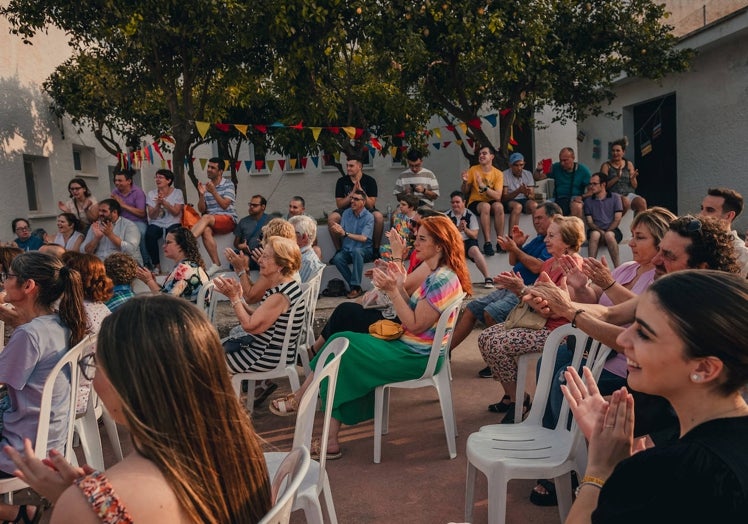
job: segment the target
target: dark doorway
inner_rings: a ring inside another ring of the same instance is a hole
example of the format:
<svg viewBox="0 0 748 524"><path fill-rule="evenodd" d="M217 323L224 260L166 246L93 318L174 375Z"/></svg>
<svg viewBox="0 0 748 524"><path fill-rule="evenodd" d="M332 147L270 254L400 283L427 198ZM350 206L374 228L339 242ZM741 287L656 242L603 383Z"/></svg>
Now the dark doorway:
<svg viewBox="0 0 748 524"><path fill-rule="evenodd" d="M649 207L656 205L665 207L678 215L677 188L677 138L676 115L676 94L671 94L666 96L634 106L634 129L636 130L632 152L630 144L627 155L634 163L639 172L637 193L645 198ZM644 155L641 149L645 147Z"/></svg>

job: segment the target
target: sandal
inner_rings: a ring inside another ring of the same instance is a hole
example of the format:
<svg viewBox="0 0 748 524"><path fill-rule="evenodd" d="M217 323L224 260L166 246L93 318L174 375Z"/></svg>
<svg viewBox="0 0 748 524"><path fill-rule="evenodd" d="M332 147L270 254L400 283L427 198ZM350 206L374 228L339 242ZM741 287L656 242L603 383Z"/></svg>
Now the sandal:
<svg viewBox="0 0 748 524"><path fill-rule="evenodd" d="M313 460L320 461L321 441L318 437L312 440L311 446L310 457ZM338 448L340 449L336 452L331 452L328 450L326 454L326 460L337 460L343 457L342 448Z"/></svg>
<svg viewBox="0 0 748 524"><path fill-rule="evenodd" d="M260 407L269 397L271 394L277 390L278 386L275 382L270 382L267 386L260 388L260 395L257 394L257 387L255 390L255 397L253 405L255 409L256 408Z"/></svg>
<svg viewBox="0 0 748 524"><path fill-rule="evenodd" d="M509 410L509 407L513 405L508 395L504 395L499 403L491 404L487 407L489 412L498 413L504 413Z"/></svg>
<svg viewBox="0 0 748 524"><path fill-rule="evenodd" d="M508 411L500 423L503 424L511 424L515 423L514 416L515 418L515 404L513 401L508 407ZM529 395L526 394L523 404L522 417L523 420L531 408L532 404Z"/></svg>
<svg viewBox="0 0 748 524"><path fill-rule="evenodd" d="M269 406L269 411L278 416L284 417L297 415L298 405L294 392L289 394L272 400Z"/></svg>
<svg viewBox="0 0 748 524"><path fill-rule="evenodd" d="M3 521L3 524L12 524L16 523L29 524L35 524L40 522L42 516L45 510L48 506L44 503L40 505L36 506L20 505L16 516L14 520L10 521ZM30 517L27 510L28 507L35 507L36 511L33 518Z"/></svg>
<svg viewBox="0 0 748 524"><path fill-rule="evenodd" d="M533 505L544 507L557 506L558 504L555 485L553 481L545 479L539 479L537 484L533 489L530 495L530 500ZM538 488L542 488L545 493L538 491Z"/></svg>

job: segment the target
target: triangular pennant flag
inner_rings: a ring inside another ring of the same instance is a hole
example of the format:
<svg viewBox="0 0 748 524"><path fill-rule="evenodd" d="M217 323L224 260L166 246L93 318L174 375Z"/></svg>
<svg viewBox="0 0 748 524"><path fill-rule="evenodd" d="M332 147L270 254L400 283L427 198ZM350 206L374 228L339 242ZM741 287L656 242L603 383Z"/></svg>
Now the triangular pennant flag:
<svg viewBox="0 0 748 524"><path fill-rule="evenodd" d="M395 135L393 135L397 138L405 138L405 132L403 131L401 131Z"/></svg>
<svg viewBox="0 0 748 524"><path fill-rule="evenodd" d="M266 160L268 171L273 171L275 163L275 160Z"/></svg>
<svg viewBox="0 0 748 524"><path fill-rule="evenodd" d="M447 141L443 143L443 147L446 149L452 142L451 141Z"/></svg>
<svg viewBox="0 0 748 524"><path fill-rule="evenodd" d="M240 161L236 161L234 164L234 170L237 172L239 172L241 168L242 162Z"/></svg>
<svg viewBox="0 0 748 524"><path fill-rule="evenodd" d="M311 158L313 163L316 169L317 166L318 167L319 160L319 156L312 156Z"/></svg>
<svg viewBox="0 0 748 524"><path fill-rule="evenodd" d="M165 159L161 159L161 167L162 169L166 169L167 167L167 163Z"/></svg>
<svg viewBox="0 0 748 524"><path fill-rule="evenodd" d="M304 169L306 169L308 161L308 157L303 157L299 160L301 160L301 167Z"/></svg>
<svg viewBox="0 0 748 524"><path fill-rule="evenodd" d="M641 143L641 155L644 156L652 152L652 145L650 140L647 140Z"/></svg>
<svg viewBox="0 0 748 524"><path fill-rule="evenodd" d="M508 151L514 151L514 146L510 143L506 145L508 146L507 147Z"/></svg>
<svg viewBox="0 0 748 524"><path fill-rule="evenodd" d="M205 136L207 133L210 127L210 122L195 121L195 124L199 134L201 138L205 138Z"/></svg>
<svg viewBox="0 0 748 524"><path fill-rule="evenodd" d="M330 132L334 134L338 134L340 132L340 128L338 127L326 127L325 129L329 130Z"/></svg>
<svg viewBox="0 0 748 524"><path fill-rule="evenodd" d="M462 145L463 141L462 139L459 139L454 142L458 145Z"/></svg>
<svg viewBox="0 0 748 524"><path fill-rule="evenodd" d="M263 134L266 134L267 132L267 126L265 125L254 125L255 128Z"/></svg>
<svg viewBox="0 0 748 524"><path fill-rule="evenodd" d="M345 132L349 139L354 139L356 132L356 131L355 127L347 126L342 128L344 132Z"/></svg>
<svg viewBox="0 0 748 524"><path fill-rule="evenodd" d="M172 144L175 144L175 139L172 137L168 135L162 135L158 138L162 141L165 142Z"/></svg>
<svg viewBox="0 0 748 524"><path fill-rule="evenodd" d="M316 142L318 140L320 133L322 129L321 127L311 127L310 129L312 130L313 138Z"/></svg>
<svg viewBox="0 0 748 524"><path fill-rule="evenodd" d="M303 127L303 121L298 121L300 122L290 127L297 130L301 130Z"/></svg>
<svg viewBox="0 0 748 524"><path fill-rule="evenodd" d="M455 127L455 126L450 124L446 126L447 130L451 132L454 132L456 128Z"/></svg>
<svg viewBox="0 0 748 524"><path fill-rule="evenodd" d="M340 151L337 151L333 153L333 158L334 156L335 161L339 163L340 161L340 155L341 155Z"/></svg>
<svg viewBox="0 0 748 524"><path fill-rule="evenodd" d="M206 170L205 169L207 162L207 158L199 158L199 163L201 167L202 170Z"/></svg>
<svg viewBox="0 0 748 524"><path fill-rule="evenodd" d="M291 170L295 170L298 162L296 158L290 158L289 161L290 168Z"/></svg>
<svg viewBox="0 0 748 524"><path fill-rule="evenodd" d="M652 132L652 137L653 139L657 138L661 135L662 131L662 126L661 122L657 122L653 127Z"/></svg>
<svg viewBox="0 0 748 524"><path fill-rule="evenodd" d="M503 118L507 116L511 111L511 108L504 108L506 109L502 109L499 114Z"/></svg>
<svg viewBox="0 0 748 524"><path fill-rule="evenodd" d="M162 160L164 159L163 155L157 142L152 143L153 147L161 159Z"/></svg>
<svg viewBox="0 0 748 524"><path fill-rule="evenodd" d="M393 146L392 145L389 149L389 151L390 155L394 158L396 155L397 151L397 147Z"/></svg>
<svg viewBox="0 0 748 524"><path fill-rule="evenodd" d="M510 132L509 145L514 146L515 146L519 145L517 141L514 138L513 130L513 126L514 125L510 126Z"/></svg>
<svg viewBox="0 0 748 524"><path fill-rule="evenodd" d="M369 154L370 156L375 157L376 155L376 151L377 151L373 146L369 145L368 144Z"/></svg>
<svg viewBox="0 0 748 524"><path fill-rule="evenodd" d="M497 123L497 116L499 116L495 113L493 114L484 116L483 118L492 126L490 127L496 127Z"/></svg>
<svg viewBox="0 0 748 524"><path fill-rule="evenodd" d="M480 118L474 118L470 120L469 119L468 125L473 128L476 129L480 129L481 127L481 122Z"/></svg>
<svg viewBox="0 0 748 524"><path fill-rule="evenodd" d="M285 170L285 165L286 161L284 159L280 159L279 158L278 163L280 167L281 171ZM272 171L272 168L271 169Z"/></svg>
<svg viewBox="0 0 748 524"><path fill-rule="evenodd" d="M364 129L362 128L356 128L355 136L354 137L355 139L359 139L363 136L364 132Z"/></svg>
<svg viewBox="0 0 748 524"><path fill-rule="evenodd" d="M458 124L459 127L463 133L466 133L467 129L467 124L463 122L462 122Z"/></svg>
<svg viewBox="0 0 748 524"><path fill-rule="evenodd" d="M171 170L172 170L172 160L170 159L167 160L168 169Z"/></svg>
<svg viewBox="0 0 748 524"><path fill-rule="evenodd" d="M152 163L152 150L150 146L149 146L145 148L144 149L143 151L145 159L150 163Z"/></svg>
<svg viewBox="0 0 748 524"><path fill-rule="evenodd" d="M437 143L439 142L432 144L435 149L439 150L441 147L441 143Z"/></svg>
<svg viewBox="0 0 748 524"><path fill-rule="evenodd" d="M262 160L256 160L255 163L256 168L258 172L262 170L264 166L264 161Z"/></svg>
<svg viewBox="0 0 748 524"><path fill-rule="evenodd" d="M278 121L272 123L270 127L277 128L285 128L286 126L282 123Z"/></svg>
<svg viewBox="0 0 748 524"><path fill-rule="evenodd" d="M246 133L248 129L248 125L240 124L234 124L235 129L241 133L246 139L247 137Z"/></svg>
<svg viewBox="0 0 748 524"><path fill-rule="evenodd" d="M441 132L440 128L434 128L432 131L435 136L440 139L441 137Z"/></svg>
<svg viewBox="0 0 748 524"><path fill-rule="evenodd" d="M244 161L244 162L247 172L250 172L251 170L252 165L253 161L249 160Z"/></svg>
<svg viewBox="0 0 748 524"><path fill-rule="evenodd" d="M378 150L382 150L382 146L383 147L380 141L376 137L372 137L370 140L370 142L374 148Z"/></svg>
<svg viewBox="0 0 748 524"><path fill-rule="evenodd" d="M472 148L474 147L474 140L471 138L467 138L467 142L469 147Z"/></svg>
<svg viewBox="0 0 748 524"><path fill-rule="evenodd" d="M224 123L216 123L215 122L214 127L221 132L222 132L226 133L230 131L230 124Z"/></svg>

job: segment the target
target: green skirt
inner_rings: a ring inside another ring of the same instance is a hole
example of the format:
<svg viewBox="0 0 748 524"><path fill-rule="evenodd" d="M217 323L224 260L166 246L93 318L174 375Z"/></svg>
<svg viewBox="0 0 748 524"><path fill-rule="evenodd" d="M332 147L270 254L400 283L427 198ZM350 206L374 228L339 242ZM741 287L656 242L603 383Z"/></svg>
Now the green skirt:
<svg viewBox="0 0 748 524"><path fill-rule="evenodd" d="M331 336L327 343L339 337L347 338L351 343L341 359L332 411L332 417L349 426L374 418L374 392L376 387L384 384L421 378L428 361L428 355L415 354L408 345L398 340L388 341L376 338L368 334L349 332L342 332ZM321 384L320 391L323 407L326 399L327 380ZM440 369L443 360L441 356L437 363L436 372ZM314 358L310 364L313 370L318 358Z"/></svg>

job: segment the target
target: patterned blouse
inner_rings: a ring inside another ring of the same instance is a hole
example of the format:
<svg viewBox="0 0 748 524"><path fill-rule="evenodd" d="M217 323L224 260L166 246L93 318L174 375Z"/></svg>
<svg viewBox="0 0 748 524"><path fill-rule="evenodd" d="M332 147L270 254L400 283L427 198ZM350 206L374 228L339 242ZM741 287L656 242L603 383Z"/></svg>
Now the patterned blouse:
<svg viewBox="0 0 748 524"><path fill-rule="evenodd" d="M172 271L166 279L162 287L161 291L179 297L184 298L192 302L196 302L199 291L203 284L208 282L209 278L203 269L197 263L187 260L182 260Z"/></svg>

